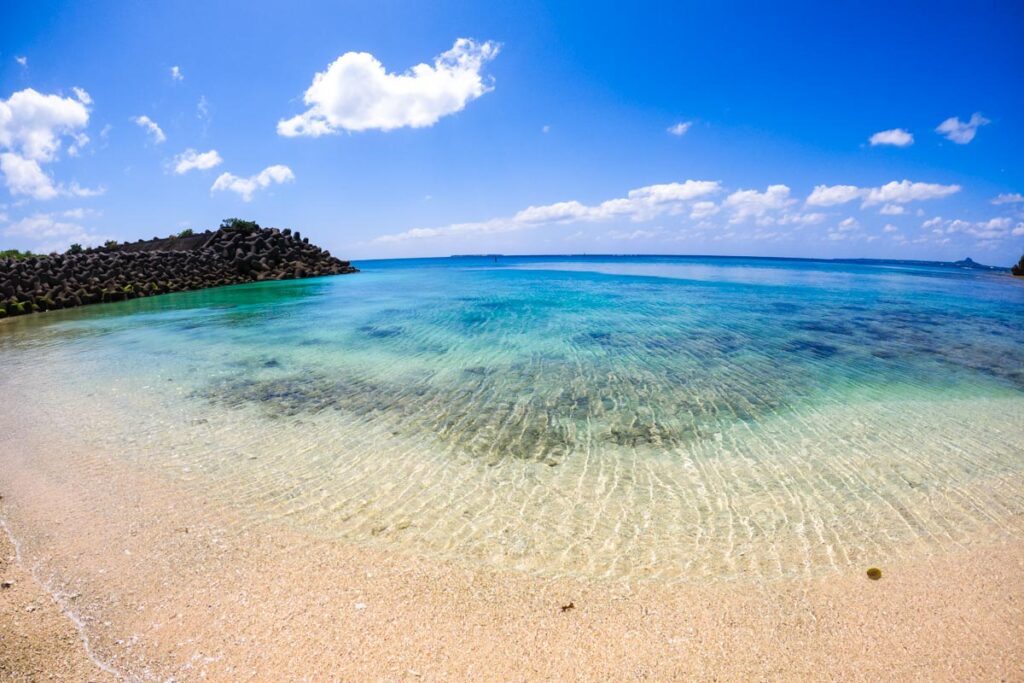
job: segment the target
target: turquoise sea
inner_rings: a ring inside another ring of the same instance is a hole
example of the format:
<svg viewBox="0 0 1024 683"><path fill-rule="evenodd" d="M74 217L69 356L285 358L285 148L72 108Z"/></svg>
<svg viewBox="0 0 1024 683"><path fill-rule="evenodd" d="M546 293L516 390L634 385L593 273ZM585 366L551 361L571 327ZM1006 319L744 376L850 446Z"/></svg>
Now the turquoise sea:
<svg viewBox="0 0 1024 683"><path fill-rule="evenodd" d="M32 420L67 439L68 448L38 455L73 472L76 449L96 450L188 485L238 511L241 519L279 522L321 536L538 573L692 579L747 574L779 575L827 571L1024 531L1024 280L940 264L862 263L715 257L499 257L360 261L358 275L237 286L29 316L0 323L0 388L6 420Z"/></svg>

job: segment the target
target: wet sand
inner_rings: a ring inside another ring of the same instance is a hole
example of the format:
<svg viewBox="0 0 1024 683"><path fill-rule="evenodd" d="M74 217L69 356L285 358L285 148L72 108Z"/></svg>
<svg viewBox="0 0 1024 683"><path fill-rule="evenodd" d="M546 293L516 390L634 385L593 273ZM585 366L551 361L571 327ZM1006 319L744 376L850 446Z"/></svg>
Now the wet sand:
<svg viewBox="0 0 1024 683"><path fill-rule="evenodd" d="M26 567L63 600L89 634L96 657L128 680L568 680L1024 680L1024 544L1016 537L991 538L934 555L925 554L882 565L883 579L871 582L861 568L784 578L747 578L697 583L663 583L539 577L420 557L310 535L290 528L286 520L251 521L170 481L99 454L81 454L72 473L0 440L6 451L0 471L0 513L21 543L22 563L10 563L10 545L2 545L4 577L14 576L15 586L0 593L0 674L12 680L106 680L87 656L73 624L26 572ZM24 612L28 603L39 603L40 610Z"/></svg>
<svg viewBox="0 0 1024 683"><path fill-rule="evenodd" d="M114 676L104 671L88 657L81 635L69 617L64 614L51 595L32 576L25 566L17 561L15 549L8 536L0 528L0 630L0 681L88 681L103 682L117 680Z"/></svg>

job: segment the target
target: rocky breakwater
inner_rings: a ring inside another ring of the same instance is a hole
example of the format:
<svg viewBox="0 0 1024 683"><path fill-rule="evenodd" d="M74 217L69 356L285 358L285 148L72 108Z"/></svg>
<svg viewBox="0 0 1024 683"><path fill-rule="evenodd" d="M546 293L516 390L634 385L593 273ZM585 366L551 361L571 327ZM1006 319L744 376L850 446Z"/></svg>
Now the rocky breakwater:
<svg viewBox="0 0 1024 683"><path fill-rule="evenodd" d="M297 232L255 226L250 228L226 227L200 234L122 244L110 243L104 247L82 250L75 248L64 254L0 260L0 318L16 315L184 291L266 280L282 280L359 272L349 262L340 260L312 244Z"/></svg>

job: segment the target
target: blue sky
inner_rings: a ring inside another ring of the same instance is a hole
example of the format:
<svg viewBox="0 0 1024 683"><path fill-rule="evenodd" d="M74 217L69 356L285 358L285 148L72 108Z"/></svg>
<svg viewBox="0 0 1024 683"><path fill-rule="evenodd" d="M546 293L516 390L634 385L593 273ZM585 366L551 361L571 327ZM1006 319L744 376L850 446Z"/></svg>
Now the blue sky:
<svg viewBox="0 0 1024 683"><path fill-rule="evenodd" d="M651 3L378 3L365 3L6 3L0 37L0 246L46 250L113 238L123 240L215 226L228 215L299 230L343 258L479 253L679 253L960 259L1008 265L1024 252L1024 92L1024 6L1019 3L898 3Z"/></svg>

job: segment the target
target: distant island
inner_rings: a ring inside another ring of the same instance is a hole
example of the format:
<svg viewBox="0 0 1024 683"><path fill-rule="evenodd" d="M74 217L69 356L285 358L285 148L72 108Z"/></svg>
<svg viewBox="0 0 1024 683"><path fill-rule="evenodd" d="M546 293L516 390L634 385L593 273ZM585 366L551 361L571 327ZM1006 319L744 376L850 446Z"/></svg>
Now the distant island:
<svg viewBox="0 0 1024 683"><path fill-rule="evenodd" d="M187 230L174 236L127 243L107 242L103 247L89 248L74 245L64 254L36 255L12 251L0 253L0 318L77 306L265 280L282 280L359 272L349 261L339 260L289 229L263 228L253 221L232 218L224 220L218 229L197 233Z"/></svg>

